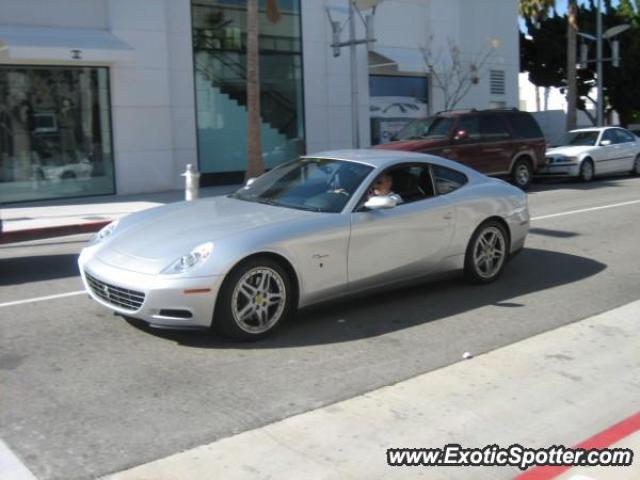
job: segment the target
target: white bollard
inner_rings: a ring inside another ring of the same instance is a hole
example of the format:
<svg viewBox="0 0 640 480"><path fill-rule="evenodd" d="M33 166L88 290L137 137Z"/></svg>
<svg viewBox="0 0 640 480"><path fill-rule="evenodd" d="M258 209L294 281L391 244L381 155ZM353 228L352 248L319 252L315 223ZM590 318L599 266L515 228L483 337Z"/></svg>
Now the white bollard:
<svg viewBox="0 0 640 480"><path fill-rule="evenodd" d="M197 199L199 195L199 181L200 173L193 168L192 164L187 164L185 172L180 175L185 177L185 201L191 201Z"/></svg>

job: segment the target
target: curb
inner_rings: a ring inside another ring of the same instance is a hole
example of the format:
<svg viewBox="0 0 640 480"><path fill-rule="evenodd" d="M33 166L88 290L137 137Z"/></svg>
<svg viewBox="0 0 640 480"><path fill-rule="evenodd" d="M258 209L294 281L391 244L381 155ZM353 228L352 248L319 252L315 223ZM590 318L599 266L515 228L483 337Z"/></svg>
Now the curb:
<svg viewBox="0 0 640 480"><path fill-rule="evenodd" d="M77 224L48 227L43 227L20 230L3 232L0 237L0 244L4 244L29 241L77 234L86 233L94 233L113 221L111 219L106 221L101 221Z"/></svg>

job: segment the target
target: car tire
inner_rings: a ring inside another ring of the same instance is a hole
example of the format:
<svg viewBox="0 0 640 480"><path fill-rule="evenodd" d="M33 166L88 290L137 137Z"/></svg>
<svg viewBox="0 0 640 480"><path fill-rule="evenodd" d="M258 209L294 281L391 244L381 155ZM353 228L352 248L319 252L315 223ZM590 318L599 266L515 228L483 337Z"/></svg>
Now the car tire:
<svg viewBox="0 0 640 480"><path fill-rule="evenodd" d="M291 279L285 268L277 261L267 257L255 257L239 264L228 275L224 281L219 294L211 324L213 329L224 336L243 341L254 341L265 337L273 333L286 319L290 315L293 308L294 293Z"/></svg>
<svg viewBox="0 0 640 480"><path fill-rule="evenodd" d="M505 226L500 222L496 220L488 220L479 226L472 236L467 247L465 258L464 273L467 280L473 283L480 284L491 283L499 277L508 260L510 246L509 239L509 235Z"/></svg>
<svg viewBox="0 0 640 480"><path fill-rule="evenodd" d="M533 177L533 170L532 165L530 161L525 159L521 159L516 161L512 169L511 176L511 182L516 186L524 191L528 190L531 184Z"/></svg>
<svg viewBox="0 0 640 480"><path fill-rule="evenodd" d="M636 176L640 176L640 155L638 155L635 159L633 168L631 172L632 175Z"/></svg>
<svg viewBox="0 0 640 480"><path fill-rule="evenodd" d="M591 181L594 177L595 173L594 164L591 159L585 159L580 166L579 177L581 181L586 183Z"/></svg>

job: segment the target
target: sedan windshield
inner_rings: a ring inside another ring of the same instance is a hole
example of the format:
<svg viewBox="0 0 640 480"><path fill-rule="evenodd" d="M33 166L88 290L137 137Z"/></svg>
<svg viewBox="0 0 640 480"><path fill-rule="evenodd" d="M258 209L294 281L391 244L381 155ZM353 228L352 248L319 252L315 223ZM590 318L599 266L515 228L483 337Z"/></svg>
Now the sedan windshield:
<svg viewBox="0 0 640 480"><path fill-rule="evenodd" d="M453 118L441 117L431 117L426 119L418 119L413 121L403 128L395 137L396 140L410 140L434 138L446 138L453 123Z"/></svg>
<svg viewBox="0 0 640 480"><path fill-rule="evenodd" d="M372 171L373 167L353 162L327 159L302 158L278 167L263 175L250 184L240 189L230 196L235 199L297 209L321 212L337 213L342 210L367 175Z"/></svg>
<svg viewBox="0 0 640 480"><path fill-rule="evenodd" d="M569 132L567 140L566 145L571 146L595 146L599 135L599 131L584 131L580 132Z"/></svg>

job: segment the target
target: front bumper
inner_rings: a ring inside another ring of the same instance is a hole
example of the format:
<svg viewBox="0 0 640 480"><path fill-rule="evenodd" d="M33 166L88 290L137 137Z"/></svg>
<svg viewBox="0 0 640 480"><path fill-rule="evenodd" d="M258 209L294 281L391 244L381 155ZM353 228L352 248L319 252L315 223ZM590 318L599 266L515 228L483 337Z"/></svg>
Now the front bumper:
<svg viewBox="0 0 640 480"><path fill-rule="evenodd" d="M104 306L120 314L141 320L152 326L168 328L205 328L211 325L216 300L223 278L222 276L187 278L176 276L143 274L129 271L109 265L96 258L85 258L81 255L78 263L84 287L93 299ZM97 293L97 285L107 285L106 293ZM117 293L129 291L132 296L128 298L127 293ZM135 302L123 299L136 298ZM185 293L185 291L196 291L192 293Z"/></svg>
<svg viewBox="0 0 640 480"><path fill-rule="evenodd" d="M535 175L542 176L569 176L574 177L579 176L580 172L580 163L566 163L560 163L548 164L539 168Z"/></svg>

